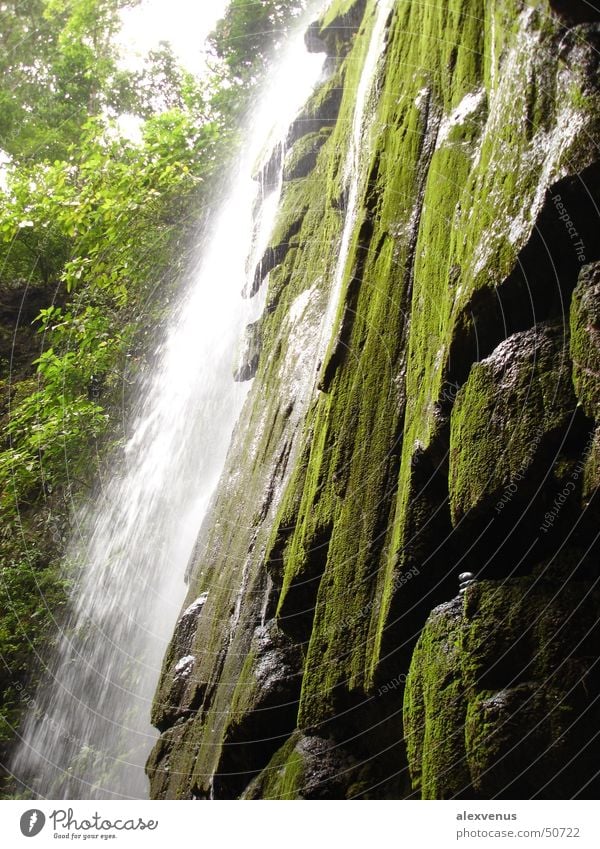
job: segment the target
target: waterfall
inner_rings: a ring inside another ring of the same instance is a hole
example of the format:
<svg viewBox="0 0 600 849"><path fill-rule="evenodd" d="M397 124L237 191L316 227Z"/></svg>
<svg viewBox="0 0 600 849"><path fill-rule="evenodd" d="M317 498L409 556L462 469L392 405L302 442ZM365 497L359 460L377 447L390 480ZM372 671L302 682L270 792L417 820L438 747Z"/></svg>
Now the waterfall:
<svg viewBox="0 0 600 849"><path fill-rule="evenodd" d="M366 57L361 73L354 106L349 144L343 169L343 177L344 189L347 194L345 218L337 263L330 296L322 327L322 340L325 345L329 344L340 300L352 238L355 228L361 184L361 165L367 151L370 125L368 113L369 104L377 77L377 68L386 43L386 25L395 0L376 0L374 10L374 18Z"/></svg>
<svg viewBox="0 0 600 849"><path fill-rule="evenodd" d="M246 142L228 192L199 250L184 298L157 353L155 369L140 394L123 464L93 502L77 516L77 533L70 545L67 560L82 564L72 596L72 619L62 631L56 654L25 721L11 769L26 795L45 798L143 798L148 795L144 766L157 734L150 724L150 709L163 657L185 595L184 574L208 504L222 472L231 436L249 386L233 382L235 356L245 325L259 317L260 299L242 299L241 293L268 243L275 217L282 178L264 185L252 177L277 143L284 140L288 128L323 72L324 56L308 53L304 45L304 19L271 72L272 83L265 89L251 116ZM313 14L321 9L323 2L312 5Z"/></svg>

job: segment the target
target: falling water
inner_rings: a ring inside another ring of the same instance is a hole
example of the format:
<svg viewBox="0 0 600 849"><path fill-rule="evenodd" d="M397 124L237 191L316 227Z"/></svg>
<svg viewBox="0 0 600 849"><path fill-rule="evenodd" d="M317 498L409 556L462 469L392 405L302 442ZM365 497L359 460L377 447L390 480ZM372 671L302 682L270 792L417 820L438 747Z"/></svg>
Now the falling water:
<svg viewBox="0 0 600 849"><path fill-rule="evenodd" d="M386 24L395 0L376 0L372 29L367 54L361 73L353 112L351 133L343 171L344 187L347 193L346 210L341 242L331 293L324 318L322 334L326 345L330 339L332 328L340 299L352 237L355 228L361 182L361 165L367 155L368 139L368 109L377 76L378 63L385 47L386 37Z"/></svg>
<svg viewBox="0 0 600 849"><path fill-rule="evenodd" d="M262 96L251 119L248 141L228 194L201 250L185 297L159 351L155 371L141 395L123 465L98 498L78 519L78 536L70 546L69 559L82 563L81 576L73 594L73 618L62 634L56 657L26 721L11 770L28 795L52 798L142 798L148 795L144 764L157 735L150 725L150 707L162 659L185 594L184 575L199 528L223 467L232 432L249 386L232 381L236 350L245 325L256 318L261 305L240 297L258 258L264 253L274 221L280 187L272 188L252 178L256 168L277 142L285 138L288 128L322 73L324 57L306 52L302 27L292 38L272 74L273 82ZM326 4L313 4L313 14Z"/></svg>

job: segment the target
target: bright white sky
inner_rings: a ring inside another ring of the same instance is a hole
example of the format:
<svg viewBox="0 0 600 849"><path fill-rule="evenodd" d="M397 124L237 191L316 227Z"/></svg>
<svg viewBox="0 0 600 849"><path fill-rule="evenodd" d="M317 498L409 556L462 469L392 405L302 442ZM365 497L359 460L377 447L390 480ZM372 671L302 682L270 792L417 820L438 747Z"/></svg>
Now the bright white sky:
<svg viewBox="0 0 600 849"><path fill-rule="evenodd" d="M125 10L122 14L124 25L119 41L123 48L127 67L134 67L139 63L139 59L161 41L169 41L182 64L192 72L202 73L204 66L202 54L204 41L224 13L230 0L143 0L138 6Z"/></svg>

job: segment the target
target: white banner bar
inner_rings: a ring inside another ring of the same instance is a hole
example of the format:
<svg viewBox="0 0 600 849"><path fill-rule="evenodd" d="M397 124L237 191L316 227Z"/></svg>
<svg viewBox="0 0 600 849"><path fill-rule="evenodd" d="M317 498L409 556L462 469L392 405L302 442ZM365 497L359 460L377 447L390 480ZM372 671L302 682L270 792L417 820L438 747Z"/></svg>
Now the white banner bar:
<svg viewBox="0 0 600 849"><path fill-rule="evenodd" d="M45 802L0 801L0 845L9 849L22 846L58 846L70 843L117 846L121 849L141 846L171 848L182 840L181 849L207 847L218 849L268 849L273 846L294 849L387 849L393 847L487 847L572 847L576 849L598 849L600 845L600 827L597 802L411 802L401 801L265 802L99 801Z"/></svg>

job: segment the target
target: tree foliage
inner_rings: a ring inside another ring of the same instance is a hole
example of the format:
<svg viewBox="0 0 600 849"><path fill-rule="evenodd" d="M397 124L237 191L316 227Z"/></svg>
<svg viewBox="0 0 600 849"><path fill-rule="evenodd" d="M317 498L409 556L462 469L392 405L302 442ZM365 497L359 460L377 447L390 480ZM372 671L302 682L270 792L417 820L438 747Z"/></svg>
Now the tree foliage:
<svg viewBox="0 0 600 849"><path fill-rule="evenodd" d="M271 53L279 47L294 18L301 12L305 4L299 0L255 0L251 3L246 0L231 0L225 16L218 24L211 39L216 53L226 64L230 77L245 88L255 83L260 77L261 68L268 66Z"/></svg>
<svg viewBox="0 0 600 849"><path fill-rule="evenodd" d="M119 10L127 3L122 0L6 0L0 10L0 147L17 159L61 156L68 144L77 143L81 127L91 117L108 108L119 110L128 98L127 75L119 70L113 40L119 26Z"/></svg>

